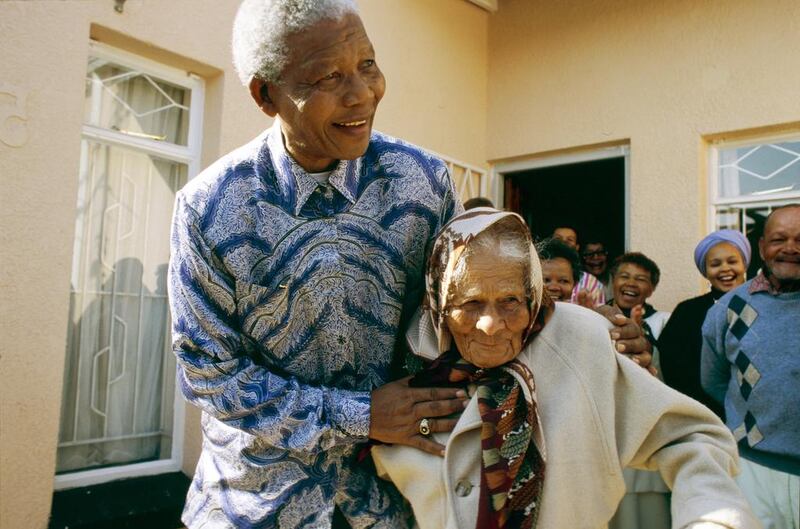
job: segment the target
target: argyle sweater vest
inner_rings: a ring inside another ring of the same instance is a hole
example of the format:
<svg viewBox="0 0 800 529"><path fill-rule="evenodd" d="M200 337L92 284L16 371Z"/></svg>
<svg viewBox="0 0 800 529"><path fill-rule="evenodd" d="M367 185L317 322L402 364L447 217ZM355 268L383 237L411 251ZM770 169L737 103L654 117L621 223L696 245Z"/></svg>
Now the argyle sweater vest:
<svg viewBox="0 0 800 529"><path fill-rule="evenodd" d="M800 476L800 292L776 295L765 292L749 293L749 282L723 296L710 310L703 327L702 375L704 388L725 406L726 422L739 444L741 456L765 466Z"/></svg>

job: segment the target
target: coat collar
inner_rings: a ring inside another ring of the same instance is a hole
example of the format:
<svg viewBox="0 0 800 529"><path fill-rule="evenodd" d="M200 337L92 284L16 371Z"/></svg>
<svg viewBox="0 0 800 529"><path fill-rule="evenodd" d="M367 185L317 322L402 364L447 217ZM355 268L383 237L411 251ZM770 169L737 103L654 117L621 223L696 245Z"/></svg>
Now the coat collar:
<svg viewBox="0 0 800 529"><path fill-rule="evenodd" d="M280 191L290 204L294 215L298 215L313 192L320 184L292 158L285 148L279 120L276 120L268 132L266 144L275 173L275 177ZM329 184L338 191L350 202L355 204L359 178L363 162L361 157L354 160L340 160L338 164L329 177Z"/></svg>

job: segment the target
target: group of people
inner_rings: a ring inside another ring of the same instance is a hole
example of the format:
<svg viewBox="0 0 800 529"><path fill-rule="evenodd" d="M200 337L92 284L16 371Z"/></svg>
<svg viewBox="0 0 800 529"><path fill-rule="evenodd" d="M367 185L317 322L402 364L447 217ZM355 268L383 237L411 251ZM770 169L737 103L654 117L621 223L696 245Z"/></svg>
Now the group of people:
<svg viewBox="0 0 800 529"><path fill-rule="evenodd" d="M669 386L705 405L727 424L738 442L744 470L738 483L767 527L797 527L800 508L800 384L798 373L800 358L800 205L792 204L776 209L767 219L758 249L765 264L761 272L748 283L746 273L753 249L742 232L726 229L710 233L697 244L693 258L698 271L709 283L709 292L681 302L672 313L655 310L647 301L659 283L660 269L654 261L639 252L628 252L611 261L602 242L587 243L588 251L581 252L576 229L562 225L538 245L546 287L552 299L581 304L590 308L603 302L616 307L639 323L654 349L648 370ZM670 527L670 490L658 474L627 469L624 474L628 491L610 525L613 529ZM595 283L585 280L587 273L595 277Z"/></svg>
<svg viewBox="0 0 800 529"><path fill-rule="evenodd" d="M410 144L372 130L374 115L387 86L353 0L244 0L233 27L234 65L258 108L275 122L264 133L207 168L178 193L172 227L169 287L179 386L188 400L202 409L203 446L182 519L189 529L237 527L292 528L604 528L625 495L628 469L657 472L670 491L672 528L731 528L798 527L773 521L751 499L743 477L765 496L760 479L797 478L798 397L779 383L798 383L797 313L800 300L800 207L776 211L768 222L761 251L766 265L761 277L722 296L709 312L703 331L701 384L716 401L724 397L727 428L709 408L652 376L668 372L659 339L670 329L645 302L659 281L659 268L642 254L625 254L604 274L602 249L585 244L585 272L576 256L577 234L563 246L551 241L537 249L521 216L485 206L464 211L443 161ZM728 261L710 246L700 261L727 286L731 275L715 272ZM796 498L790 487L772 498ZM768 338L781 345L774 350L761 347ZM770 331L773 320L789 327Z"/></svg>

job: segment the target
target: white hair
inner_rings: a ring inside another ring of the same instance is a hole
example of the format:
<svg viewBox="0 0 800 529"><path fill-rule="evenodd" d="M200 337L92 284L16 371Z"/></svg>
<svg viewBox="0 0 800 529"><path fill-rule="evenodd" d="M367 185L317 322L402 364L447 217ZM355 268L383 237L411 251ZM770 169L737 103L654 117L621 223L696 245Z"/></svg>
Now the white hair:
<svg viewBox="0 0 800 529"><path fill-rule="evenodd" d="M512 219L503 219L477 235L467 246L452 273L452 283L459 284L464 278L471 259L476 254L489 254L495 257L499 266L508 266L521 265L523 270L525 287L529 292L532 286L530 273L531 255L530 242L518 231L511 231L508 226L516 227Z"/></svg>
<svg viewBox="0 0 800 529"><path fill-rule="evenodd" d="M233 62L242 84L248 85L253 77L272 82L277 81L288 58L288 50L286 46L286 38L293 33L303 30L323 20L339 20L349 13L358 14L356 0L243 0L234 19L232 42Z"/></svg>

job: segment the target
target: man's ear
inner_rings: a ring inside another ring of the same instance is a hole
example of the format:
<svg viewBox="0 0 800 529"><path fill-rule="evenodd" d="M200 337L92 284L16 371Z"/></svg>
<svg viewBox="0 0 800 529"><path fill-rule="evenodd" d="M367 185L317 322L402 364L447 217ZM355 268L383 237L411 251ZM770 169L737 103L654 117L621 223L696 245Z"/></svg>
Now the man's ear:
<svg viewBox="0 0 800 529"><path fill-rule="evenodd" d="M277 109L270 94L272 87L268 82L254 77L250 82L249 87L251 96L261 110L270 117L274 118L277 114Z"/></svg>
<svg viewBox="0 0 800 529"><path fill-rule="evenodd" d="M761 258L763 262L764 259L764 250L765 240L763 235L759 238L758 243L759 255Z"/></svg>

